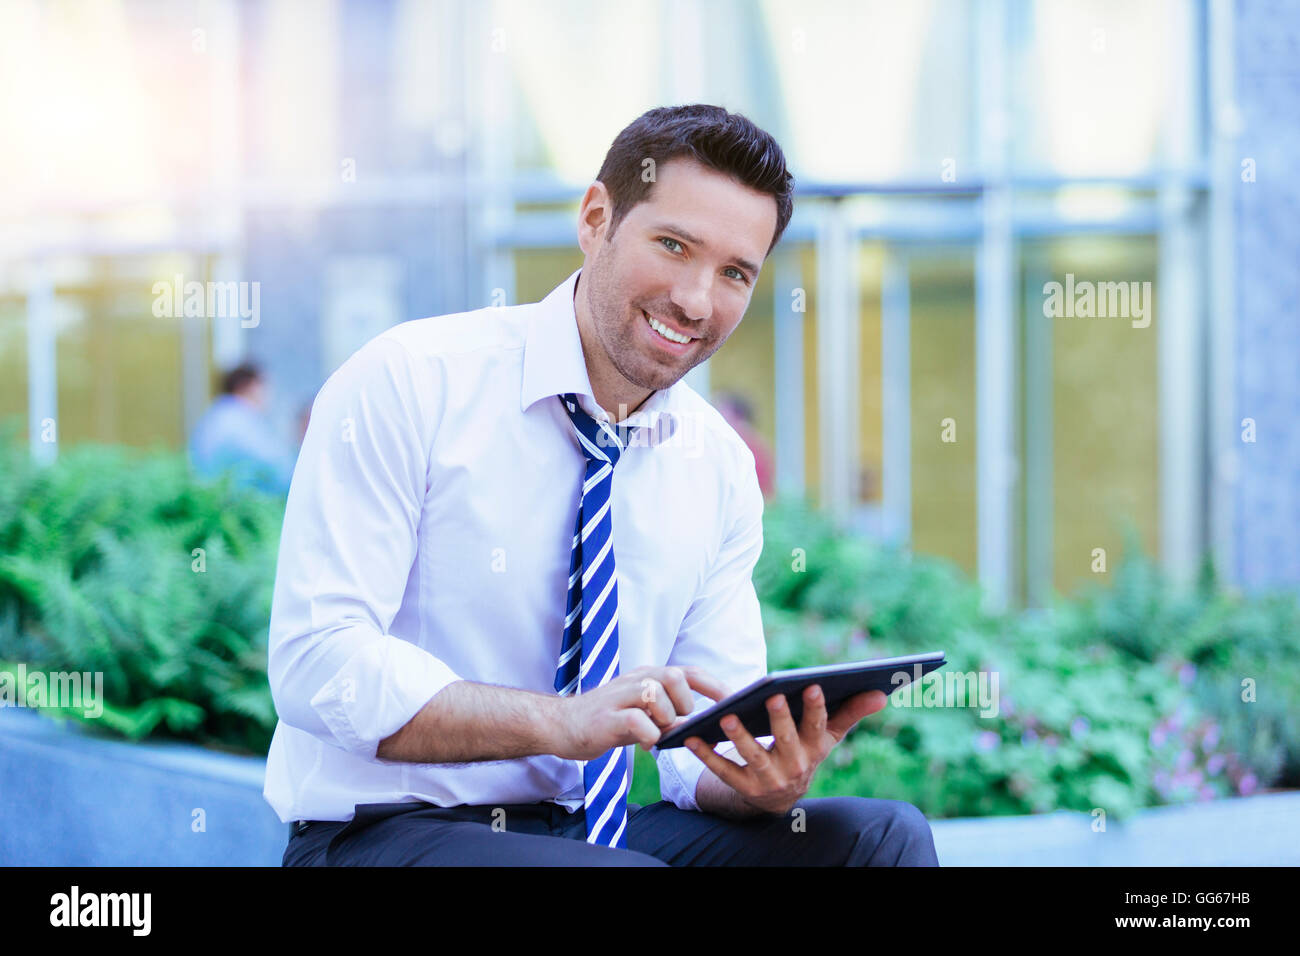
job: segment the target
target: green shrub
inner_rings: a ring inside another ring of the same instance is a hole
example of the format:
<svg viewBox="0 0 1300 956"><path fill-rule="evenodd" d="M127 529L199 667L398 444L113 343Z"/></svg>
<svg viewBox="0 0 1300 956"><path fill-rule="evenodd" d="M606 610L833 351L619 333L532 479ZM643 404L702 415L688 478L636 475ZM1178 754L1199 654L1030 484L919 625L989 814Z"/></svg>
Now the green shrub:
<svg viewBox="0 0 1300 956"><path fill-rule="evenodd" d="M947 672L997 672L1002 706L997 717L981 717L975 709L930 710L892 706L861 724L817 776L813 794L853 793L907 799L935 817L1103 808L1120 818L1139 806L1248 793L1269 785L1296 786L1300 741L1300 604L1294 595L1234 596L1217 587L1210 567L1190 591L1174 590L1134 545L1107 589L1096 589L1044 611L994 617L981 612L979 591L949 564L836 533L827 518L798 506L773 509L765 526L765 548L754 578L764 604L771 669L943 649L948 656ZM1257 701L1242 701L1242 680L1256 681Z"/></svg>
<svg viewBox="0 0 1300 956"><path fill-rule="evenodd" d="M998 713L982 715L977 707L908 707L897 693L886 710L862 722L820 769L811 795L855 794L908 800L935 817L1103 809L1119 818L1139 807L1300 784L1300 608L1294 595L1245 596L1222 589L1208 567L1195 588L1177 592L1133 548L1109 584L1043 611L1001 616L983 612L979 589L952 565L840 533L827 518L799 503L770 505L765 516L765 548L755 571L772 669L935 650L947 651L947 672L997 675ZM277 719L266 680L266 640L283 501L221 483L195 481L181 455L98 447L71 448L49 467L34 467L20 444L0 441L0 669L22 662L30 669L104 672L105 713L88 724L133 739L167 736L248 753L265 753ZM660 798L654 762L638 748L631 801L644 804Z"/></svg>
<svg viewBox="0 0 1300 956"><path fill-rule="evenodd" d="M181 738L246 752L265 753L274 727L275 713L266 678L267 625L283 501L220 483L195 482L181 456L90 446L69 450L47 469L30 465L24 452L11 446L4 453L5 490L0 497L0 660L26 663L29 669L103 672L105 707L102 717L86 721L135 740L151 735Z"/></svg>
<svg viewBox="0 0 1300 956"><path fill-rule="evenodd" d="M998 715L982 716L976 707L931 709L899 706L902 690L884 711L862 722L834 752L815 778L811 795L854 794L907 800L934 817L1103 809L1121 819L1138 807L1247 793L1269 785L1296 786L1300 733L1294 715L1300 714L1300 608L1294 595L1241 596L1222 591L1208 567L1196 588L1184 593L1171 588L1134 545L1106 588L1099 588L1043 611L1001 616L982 613L979 590L950 564L837 533L830 519L800 504L770 506L765 517L765 547L753 577L763 603L771 669L937 650L947 651L945 672L998 674ZM654 764L641 760L633 796L653 800ZM1255 679L1258 700L1248 704L1240 697L1243 678Z"/></svg>

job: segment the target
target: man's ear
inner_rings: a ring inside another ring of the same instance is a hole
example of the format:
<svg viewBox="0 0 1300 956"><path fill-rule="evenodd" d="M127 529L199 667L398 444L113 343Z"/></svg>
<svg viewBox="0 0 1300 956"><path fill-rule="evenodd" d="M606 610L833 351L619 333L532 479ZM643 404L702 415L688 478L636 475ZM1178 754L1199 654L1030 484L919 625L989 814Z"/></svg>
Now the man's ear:
<svg viewBox="0 0 1300 956"><path fill-rule="evenodd" d="M604 241L612 214L612 203L604 184L597 180L588 187L581 202L578 223L578 239L579 245L585 255L592 255L599 246Z"/></svg>

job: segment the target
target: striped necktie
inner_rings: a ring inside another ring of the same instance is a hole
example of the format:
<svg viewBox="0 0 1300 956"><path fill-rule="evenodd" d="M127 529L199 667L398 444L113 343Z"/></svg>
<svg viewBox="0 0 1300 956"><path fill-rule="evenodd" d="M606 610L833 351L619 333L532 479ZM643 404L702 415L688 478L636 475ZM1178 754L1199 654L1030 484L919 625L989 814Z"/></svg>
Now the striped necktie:
<svg viewBox="0 0 1300 956"><path fill-rule="evenodd" d="M554 687L563 697L596 689L619 675L618 604L612 529L611 492L613 470L626 446L630 428L598 422L583 410L572 392L560 396L587 462L572 542L564 636ZM628 766L626 747L617 747L593 760L581 762L585 793L584 804L588 843L626 849Z"/></svg>

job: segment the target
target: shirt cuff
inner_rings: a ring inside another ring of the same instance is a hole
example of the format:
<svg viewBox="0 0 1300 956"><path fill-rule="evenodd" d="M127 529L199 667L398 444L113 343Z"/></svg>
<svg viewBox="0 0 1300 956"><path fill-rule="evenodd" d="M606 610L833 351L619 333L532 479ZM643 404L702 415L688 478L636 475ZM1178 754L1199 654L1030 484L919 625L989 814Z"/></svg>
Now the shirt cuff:
<svg viewBox="0 0 1300 956"><path fill-rule="evenodd" d="M382 639L368 642L353 654L338 671L311 699L311 704L339 743L349 752L369 760L375 760L379 743L406 725L432 697L449 684L461 679L449 666L426 651L400 638L386 636Z"/></svg>
<svg viewBox="0 0 1300 956"><path fill-rule="evenodd" d="M698 781L706 766L688 749L683 747L662 751L655 750L656 762L659 769L661 798L672 803L678 808L683 810L700 811L695 798L695 791Z"/></svg>

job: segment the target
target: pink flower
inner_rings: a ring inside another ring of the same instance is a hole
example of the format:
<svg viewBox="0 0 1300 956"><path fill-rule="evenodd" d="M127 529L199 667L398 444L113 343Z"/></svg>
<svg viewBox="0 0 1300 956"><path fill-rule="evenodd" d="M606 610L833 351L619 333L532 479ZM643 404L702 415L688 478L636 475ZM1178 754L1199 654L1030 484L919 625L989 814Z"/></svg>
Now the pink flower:
<svg viewBox="0 0 1300 956"><path fill-rule="evenodd" d="M1077 739L1081 738L1087 734L1090 725L1087 719L1083 717L1078 717L1072 723L1070 729L1071 736Z"/></svg>
<svg viewBox="0 0 1300 956"><path fill-rule="evenodd" d="M1034 743L1038 738L1038 733L1032 728L1030 728L1025 730L1022 736L1022 744Z"/></svg>
<svg viewBox="0 0 1300 956"><path fill-rule="evenodd" d="M1206 768L1209 775L1212 776L1217 775L1223 768L1226 761L1223 755L1217 753L1210 756L1207 762Z"/></svg>
<svg viewBox="0 0 1300 956"><path fill-rule="evenodd" d="M1196 671L1195 665L1189 662L1182 665L1178 674L1180 682L1185 686L1190 686L1195 679Z"/></svg>
<svg viewBox="0 0 1300 956"><path fill-rule="evenodd" d="M1194 759L1194 753L1189 749L1183 749L1178 755L1176 762L1176 768L1180 771L1185 771L1190 767Z"/></svg>
<svg viewBox="0 0 1300 956"><path fill-rule="evenodd" d="M1150 743L1153 748L1158 748L1163 746L1167 739L1167 733L1159 724L1157 727L1150 732Z"/></svg>
<svg viewBox="0 0 1300 956"><path fill-rule="evenodd" d="M1210 785L1206 784L1200 788L1199 795L1199 800L1206 801L1214 799L1215 794L1213 789Z"/></svg>
<svg viewBox="0 0 1300 956"><path fill-rule="evenodd" d="M855 655L865 652L869 642L865 631L861 628L855 628L850 637L848 643L848 649L850 653Z"/></svg>
<svg viewBox="0 0 1300 956"><path fill-rule="evenodd" d="M1217 724L1211 724L1205 733L1202 739L1202 749L1207 753L1214 749L1218 742L1220 736L1219 729Z"/></svg>
<svg viewBox="0 0 1300 956"><path fill-rule="evenodd" d="M1247 773L1242 778L1238 787L1240 795L1248 795L1254 792L1257 787L1258 782L1256 776L1252 773Z"/></svg>
<svg viewBox="0 0 1300 956"><path fill-rule="evenodd" d="M987 752L997 748L1000 744L1000 737L996 732L990 731L982 731L977 734L976 739L976 748L981 751Z"/></svg>

